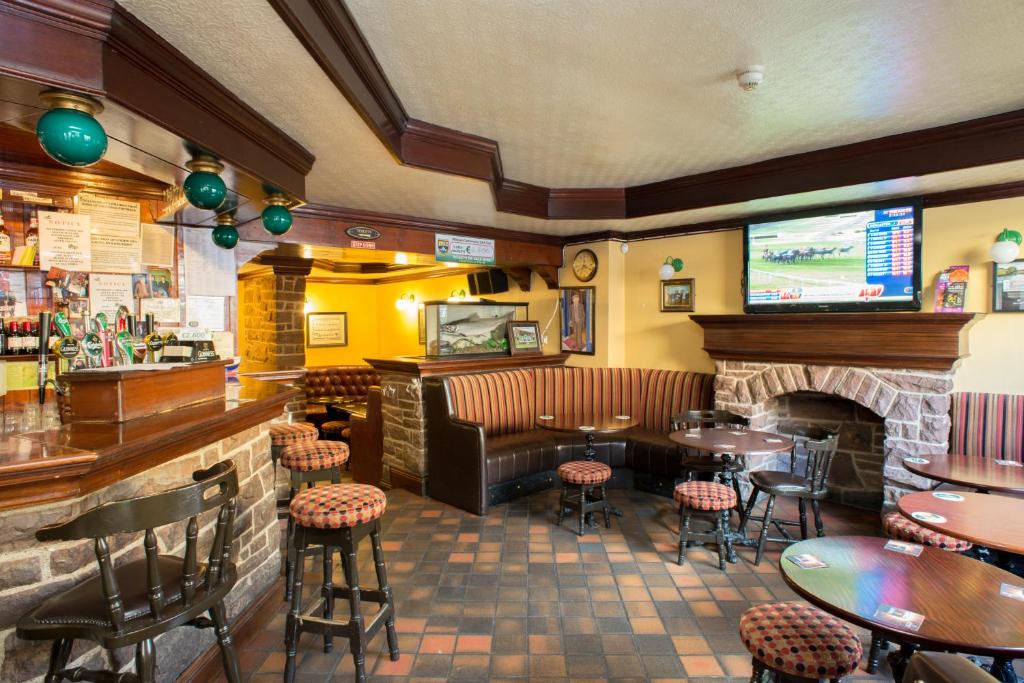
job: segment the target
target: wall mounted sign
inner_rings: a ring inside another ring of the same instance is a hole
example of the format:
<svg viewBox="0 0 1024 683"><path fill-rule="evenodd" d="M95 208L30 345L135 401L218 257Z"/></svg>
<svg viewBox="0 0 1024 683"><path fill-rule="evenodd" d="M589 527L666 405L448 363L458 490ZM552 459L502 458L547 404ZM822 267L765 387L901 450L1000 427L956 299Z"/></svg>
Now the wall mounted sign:
<svg viewBox="0 0 1024 683"><path fill-rule="evenodd" d="M371 241L380 238L382 233L378 230L370 227L362 226L353 226L346 229L346 234L355 240L362 241Z"/></svg>
<svg viewBox="0 0 1024 683"><path fill-rule="evenodd" d="M992 310L996 312L1024 312L1024 258L1005 264L999 264L993 263L993 277Z"/></svg>
<svg viewBox="0 0 1024 683"><path fill-rule="evenodd" d="M40 270L48 271L53 266L69 271L89 271L92 267L90 233L90 218L86 215L68 214L42 210L39 214L39 240Z"/></svg>
<svg viewBox="0 0 1024 683"><path fill-rule="evenodd" d="M325 312L323 313L308 313L306 320L306 347L313 348L347 346L347 312Z"/></svg>
<svg viewBox="0 0 1024 683"><path fill-rule="evenodd" d="M376 249L376 243L371 241L366 241L352 240L350 243L350 247L356 249L368 249L372 250Z"/></svg>
<svg viewBox="0 0 1024 683"><path fill-rule="evenodd" d="M445 262L467 263L481 265L495 265L495 241L490 239L444 234L435 234L435 260Z"/></svg>

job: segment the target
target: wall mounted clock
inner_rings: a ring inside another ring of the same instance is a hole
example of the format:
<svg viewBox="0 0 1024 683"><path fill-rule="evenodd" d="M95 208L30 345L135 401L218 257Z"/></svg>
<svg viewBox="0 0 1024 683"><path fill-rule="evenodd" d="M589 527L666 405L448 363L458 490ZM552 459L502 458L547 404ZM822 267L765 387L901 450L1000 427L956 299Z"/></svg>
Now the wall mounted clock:
<svg viewBox="0 0 1024 683"><path fill-rule="evenodd" d="M572 262L572 269L575 276L580 282L590 282L595 276L598 269L598 260L595 252L589 249L583 249L576 254Z"/></svg>

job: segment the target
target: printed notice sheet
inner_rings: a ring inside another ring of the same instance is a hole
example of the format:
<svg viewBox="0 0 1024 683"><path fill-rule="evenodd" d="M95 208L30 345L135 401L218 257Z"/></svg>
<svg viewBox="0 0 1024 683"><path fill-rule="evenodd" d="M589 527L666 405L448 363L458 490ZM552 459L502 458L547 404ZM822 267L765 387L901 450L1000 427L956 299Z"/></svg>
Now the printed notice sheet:
<svg viewBox="0 0 1024 683"><path fill-rule="evenodd" d="M150 266L157 266L174 267L175 240L174 227L147 223L142 223L142 263Z"/></svg>
<svg viewBox="0 0 1024 683"><path fill-rule="evenodd" d="M90 234L90 216L49 211L38 212L39 229L40 269L46 271L55 266L67 271L88 271L92 270Z"/></svg>
<svg viewBox="0 0 1024 683"><path fill-rule="evenodd" d="M211 238L211 231L207 229L184 228L184 249L186 292L187 296L214 296L223 297L236 295L236 269L233 251L221 248L214 244Z"/></svg>
<svg viewBox="0 0 1024 683"><path fill-rule="evenodd" d="M199 328L214 331L223 331L225 327L225 297L190 296L186 298L187 322L197 321Z"/></svg>
<svg viewBox="0 0 1024 683"><path fill-rule="evenodd" d="M181 324L180 300L176 298L142 298L140 301L140 315L143 319L147 313L152 313L156 323L171 324Z"/></svg>
<svg viewBox="0 0 1024 683"><path fill-rule="evenodd" d="M134 302L131 275L93 273L90 275L89 292L90 310L92 315L101 312L105 313L109 321L114 321L118 306L123 305L132 311Z"/></svg>
<svg viewBox="0 0 1024 683"><path fill-rule="evenodd" d="M140 208L138 203L85 193L79 195L77 207L78 214L90 216L90 228L92 271L116 273L133 273L142 271L141 257L142 243L140 225Z"/></svg>

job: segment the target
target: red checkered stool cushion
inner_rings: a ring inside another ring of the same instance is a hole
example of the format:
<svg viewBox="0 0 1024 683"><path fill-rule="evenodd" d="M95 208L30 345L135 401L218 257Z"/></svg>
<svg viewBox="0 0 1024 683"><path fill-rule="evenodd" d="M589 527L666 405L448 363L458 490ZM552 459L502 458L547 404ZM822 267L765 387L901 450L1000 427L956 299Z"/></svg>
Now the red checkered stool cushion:
<svg viewBox="0 0 1024 683"><path fill-rule="evenodd" d="M559 466L556 473L564 483L578 485L596 485L606 483L612 476L612 470L608 465L593 461L570 461Z"/></svg>
<svg viewBox="0 0 1024 683"><path fill-rule="evenodd" d="M319 437L319 433L316 427L309 423L300 422L288 424L278 424L272 425L270 431L272 446L287 446L298 443L306 443L316 441Z"/></svg>
<svg viewBox="0 0 1024 683"><path fill-rule="evenodd" d="M784 602L763 604L752 607L742 615L739 628L740 636L747 648L756 659L775 671L802 678L825 679L840 678L856 670L862 655L862 645L854 630L840 620L817 608L798 602Z"/></svg>
<svg viewBox="0 0 1024 683"><path fill-rule="evenodd" d="M732 488L716 482L700 481L687 481L676 486L673 493L674 500L687 508L706 511L718 511L731 509L736 505L737 501L736 493Z"/></svg>
<svg viewBox="0 0 1024 683"><path fill-rule="evenodd" d="M385 494L379 489L371 485L361 484L331 484L307 489L296 496L289 505L291 517L301 526L325 529L351 527L370 522L378 518L384 513L387 502Z"/></svg>
<svg viewBox="0 0 1024 683"><path fill-rule="evenodd" d="M343 465L349 458L349 446L342 442L321 440L310 443L299 443L288 446L282 451L279 460L279 464L286 469L305 472L327 469Z"/></svg>
<svg viewBox="0 0 1024 683"><path fill-rule="evenodd" d="M339 436L345 438L349 437L351 433L350 424L348 421L329 421L320 426L325 435L329 434L330 435Z"/></svg>
<svg viewBox="0 0 1024 683"><path fill-rule="evenodd" d="M882 522L883 530L888 537L898 540L921 544L955 552L962 552L972 548L971 542L924 528L897 511L893 511L884 516Z"/></svg>

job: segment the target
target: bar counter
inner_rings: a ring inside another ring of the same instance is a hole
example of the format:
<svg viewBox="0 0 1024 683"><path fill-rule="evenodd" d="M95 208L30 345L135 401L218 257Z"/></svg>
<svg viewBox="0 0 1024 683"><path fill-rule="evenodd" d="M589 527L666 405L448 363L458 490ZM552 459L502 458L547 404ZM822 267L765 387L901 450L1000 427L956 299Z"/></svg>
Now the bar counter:
<svg viewBox="0 0 1024 683"><path fill-rule="evenodd" d="M77 423L8 435L0 441L0 546L5 550L0 560L0 681L30 680L45 674L50 644L26 642L15 637L14 626L20 615L46 597L97 574L98 569L92 540L41 543L33 537L37 528L68 519L104 502L139 497L190 483L192 472L230 458L237 465L239 484L235 522L235 558L238 580L227 599L228 617L236 625L265 603L280 572L280 531L277 521L269 432L271 422L281 419L285 406L299 391L277 383L244 377L226 384L224 398L118 424ZM176 629L156 640L159 680L172 680L204 660L203 656L214 642L212 630ZM142 535L117 535L109 539L115 564L142 556ZM184 546L184 525L172 524L156 529L160 554L182 555ZM71 665L101 668L102 651L83 642L73 651ZM208 548L213 536L215 518L200 518L200 549ZM131 654L116 663L118 669L131 663Z"/></svg>

